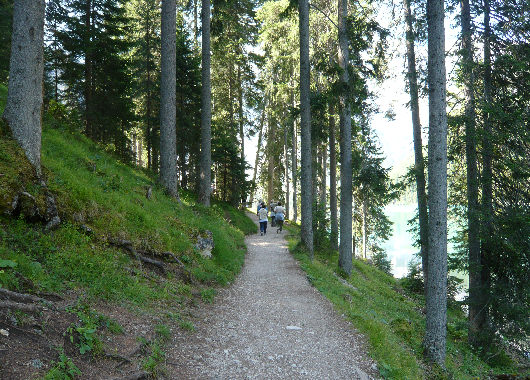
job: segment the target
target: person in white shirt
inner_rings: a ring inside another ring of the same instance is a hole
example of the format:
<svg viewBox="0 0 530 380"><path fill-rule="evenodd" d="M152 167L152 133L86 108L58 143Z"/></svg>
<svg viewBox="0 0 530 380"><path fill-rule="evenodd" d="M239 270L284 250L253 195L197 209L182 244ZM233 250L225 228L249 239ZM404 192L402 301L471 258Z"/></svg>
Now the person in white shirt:
<svg viewBox="0 0 530 380"><path fill-rule="evenodd" d="M276 225L278 226L277 231L277 233L282 232L283 228L283 223L285 218L285 214L286 210L285 209L282 205L280 201L278 203L274 210L275 214Z"/></svg>
<svg viewBox="0 0 530 380"><path fill-rule="evenodd" d="M265 233L266 234L268 218L268 211L264 203L262 203L260 208L258 212L258 216L260 225L260 233L262 237Z"/></svg>

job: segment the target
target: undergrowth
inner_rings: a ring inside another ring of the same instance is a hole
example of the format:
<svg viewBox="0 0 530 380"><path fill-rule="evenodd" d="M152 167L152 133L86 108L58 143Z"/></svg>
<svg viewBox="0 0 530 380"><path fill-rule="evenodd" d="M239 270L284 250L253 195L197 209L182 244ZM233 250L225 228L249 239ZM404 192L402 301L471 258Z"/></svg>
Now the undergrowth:
<svg viewBox="0 0 530 380"><path fill-rule="evenodd" d="M431 367L423 361L421 342L425 331L424 301L423 296L409 292L403 288L398 280L362 260L354 259L352 275L346 278L340 276L338 268L338 253L330 251L317 251L312 263L300 242L298 226L287 226L289 233L288 238L290 251L300 263L310 282L331 301L339 312L345 315L366 338L369 353L376 361L381 375L386 379L483 379L497 373L515 373L514 364L507 360L494 366L489 366L467 345L467 327L465 313L453 302L448 310L448 331L446 369L442 370Z"/></svg>
<svg viewBox="0 0 530 380"><path fill-rule="evenodd" d="M22 292L53 292L61 294L72 290L86 305L70 309L80 320L65 333L73 339L76 335L80 352L96 354L103 351L97 333L98 329L105 328L112 332L121 330L112 321L94 312L91 307L101 301L122 304L133 310L137 308L149 313L154 306L171 305L171 309L178 317L178 325L183 329L194 330L193 324L179 314L189 302L213 302L215 294L214 286L229 284L241 269L246 251L244 236L256 231L256 226L244 213L225 203L213 201L209 209L199 204L191 193L181 191L181 202L171 198L157 185L156 178L146 171L120 162L99 146L78 132L63 115L45 114L42 141L42 163L44 176L49 189L54 194L62 222L57 229L46 233L41 224L0 213L0 287ZM28 169L24 155L7 133L0 133L0 204L9 207L15 191L25 191L31 194L39 191L27 173ZM143 266L127 252L108 243L116 239L130 241L134 248L152 253L157 260L166 260L158 253L171 252L180 261L164 276ZM163 343L167 341L164 328L156 331L158 338L151 344L150 355L142 365L152 373L159 371ZM52 379L65 373L73 375L78 370L68 357L63 354L46 377ZM210 230L214 241L211 259L203 257L195 246L198 237L206 235ZM5 86L0 85L0 116L3 111L7 92ZM150 187L153 192L149 200L145 194Z"/></svg>

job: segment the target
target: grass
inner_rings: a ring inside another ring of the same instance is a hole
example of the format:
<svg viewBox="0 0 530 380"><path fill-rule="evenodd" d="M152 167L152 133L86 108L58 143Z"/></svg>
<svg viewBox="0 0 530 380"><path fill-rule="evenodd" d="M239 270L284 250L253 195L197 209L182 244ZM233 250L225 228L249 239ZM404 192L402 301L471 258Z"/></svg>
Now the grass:
<svg viewBox="0 0 530 380"><path fill-rule="evenodd" d="M147 309L154 302L191 298L206 288L201 297L209 302L214 294L209 287L229 284L241 269L246 251L244 236L257 230L254 224L244 213L224 203L216 202L209 208L199 205L191 194L182 191L182 201L178 202L167 196L156 183L156 179L144 171L119 162L100 147L70 127L65 117L55 118L47 113L42 138L42 164L48 187L55 196L62 223L55 231L44 233L41 225L29 223L21 218L13 219L0 212L0 286L22 291L25 285L20 279L19 273L42 291L59 292L74 288L89 299L98 299L129 304ZM7 133L0 133L0 211L9 206L15 192L23 189L33 195L40 191L33 183L24 155ZM154 281L146 277L136 261L121 250L108 244L110 238L130 240L135 247L154 252L173 252L186 267L181 269L193 277L186 279L171 272L163 281ZM211 259L203 258L195 247L197 237L202 235L211 230L215 245ZM4 108L7 91L5 86L0 85L0 115ZM152 198L147 200L145 193L152 186ZM87 226L93 232L87 234Z"/></svg>
<svg viewBox="0 0 530 380"><path fill-rule="evenodd" d="M488 378L491 373L513 373L514 365L508 361L492 368L475 354L467 343L467 327L464 313L454 304L448 311L448 329L446 371L442 371L430 366L423 361L421 343L425 328L424 316L422 312L424 305L424 297L410 293L402 288L399 281L361 260L354 259L352 275L345 279L339 276L338 265L338 253L328 251L315 251L315 259L311 262L299 241L299 227L291 225L287 227L288 231L289 249L298 261L312 284L329 299L340 313L346 316L359 331L366 337L370 356L376 360L381 375L386 379L475 379Z"/></svg>

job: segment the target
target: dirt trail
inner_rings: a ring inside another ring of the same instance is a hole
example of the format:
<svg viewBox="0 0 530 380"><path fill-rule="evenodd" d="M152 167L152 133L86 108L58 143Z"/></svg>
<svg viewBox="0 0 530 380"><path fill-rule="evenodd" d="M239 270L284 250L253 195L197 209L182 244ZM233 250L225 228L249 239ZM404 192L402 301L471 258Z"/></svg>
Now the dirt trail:
<svg viewBox="0 0 530 380"><path fill-rule="evenodd" d="M255 235L246 238L248 252L242 272L231 286L220 291L213 305L201 308L198 315L195 333L180 335L168 354L172 375L184 379L368 379L379 378L374 362L366 356L361 338L345 320L335 312L328 300L312 287L295 260L288 252L284 234L276 234L276 228L269 228L265 236Z"/></svg>

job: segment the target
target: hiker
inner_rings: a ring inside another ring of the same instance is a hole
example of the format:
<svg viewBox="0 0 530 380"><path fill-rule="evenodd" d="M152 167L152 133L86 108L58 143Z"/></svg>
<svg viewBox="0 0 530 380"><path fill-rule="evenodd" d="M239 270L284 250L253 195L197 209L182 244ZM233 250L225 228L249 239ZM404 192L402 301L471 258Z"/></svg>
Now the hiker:
<svg viewBox="0 0 530 380"><path fill-rule="evenodd" d="M266 235L268 216L268 211L265 205L265 203L262 203L260 208L258 212L258 217L260 225L260 234L262 237L265 233Z"/></svg>
<svg viewBox="0 0 530 380"><path fill-rule="evenodd" d="M275 227L276 225L275 211L274 211L277 204L273 201L271 201L270 205L270 209L271 215L270 213L271 219L271 227Z"/></svg>
<svg viewBox="0 0 530 380"><path fill-rule="evenodd" d="M277 229L277 233L282 232L283 228L283 225L285 217L285 213L286 211L281 202L278 202L277 206L275 208L275 215L276 223L278 227Z"/></svg>
<svg viewBox="0 0 530 380"><path fill-rule="evenodd" d="M257 210L257 214L259 217L259 211L263 202L261 199L258 201Z"/></svg>

